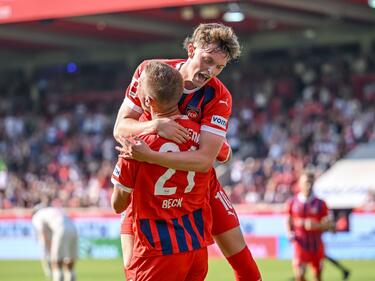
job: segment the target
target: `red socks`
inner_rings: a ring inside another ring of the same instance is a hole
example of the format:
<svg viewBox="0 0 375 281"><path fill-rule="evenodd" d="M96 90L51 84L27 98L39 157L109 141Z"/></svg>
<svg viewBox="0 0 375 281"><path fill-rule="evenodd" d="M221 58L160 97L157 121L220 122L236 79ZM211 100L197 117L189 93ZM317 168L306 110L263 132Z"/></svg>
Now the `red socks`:
<svg viewBox="0 0 375 281"><path fill-rule="evenodd" d="M254 260L248 247L246 246L245 248L236 254L233 255L229 257L227 257L228 262L230 263L234 271L235 275L236 281L261 281L261 276L259 270L255 261Z"/></svg>

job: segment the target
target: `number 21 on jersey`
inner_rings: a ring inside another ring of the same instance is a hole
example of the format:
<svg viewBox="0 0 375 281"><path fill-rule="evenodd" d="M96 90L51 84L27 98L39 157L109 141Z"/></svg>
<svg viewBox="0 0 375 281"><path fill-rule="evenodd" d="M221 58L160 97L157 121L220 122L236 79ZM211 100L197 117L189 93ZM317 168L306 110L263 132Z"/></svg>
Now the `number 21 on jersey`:
<svg viewBox="0 0 375 281"><path fill-rule="evenodd" d="M176 193L177 187L165 187L165 183L176 173L176 170L174 169L169 168L162 176L160 176L155 185L155 188L154 195L166 195L164 196L172 195ZM165 143L160 147L159 152L180 152L180 150L177 144L169 142ZM194 180L195 172L190 170L187 174L187 180L188 184L185 189L183 193L187 193L191 192L195 184ZM196 148L192 146L190 150L195 150Z"/></svg>

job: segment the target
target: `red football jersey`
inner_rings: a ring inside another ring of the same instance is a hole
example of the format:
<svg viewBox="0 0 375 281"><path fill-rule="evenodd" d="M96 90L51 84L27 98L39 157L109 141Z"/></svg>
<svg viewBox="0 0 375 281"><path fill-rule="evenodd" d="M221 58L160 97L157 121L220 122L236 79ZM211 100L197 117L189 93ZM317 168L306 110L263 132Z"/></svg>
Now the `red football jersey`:
<svg viewBox="0 0 375 281"><path fill-rule="evenodd" d="M231 114L232 104L232 98L228 90L218 78L213 77L208 83L201 88L190 90L184 89L184 92L179 103L179 108L181 113L188 116L192 120L201 124L201 130L206 131L225 137L228 125L228 121ZM125 93L125 103L131 108L139 113L143 112L140 101L137 95L138 80L145 66L149 61L148 59L140 64L133 75L132 80ZM181 59L165 60L158 60L177 69L179 69L186 60ZM229 158L230 154L229 144L225 142L219 156L219 161L224 161Z"/></svg>
<svg viewBox="0 0 375 281"><path fill-rule="evenodd" d="M210 173L205 173L178 171L147 163L130 160L120 159L117 164L112 177L112 181L117 187L132 192L131 204L135 237L134 256L164 255L189 251L205 247L212 243L211 230L211 210L209 206L209 189ZM155 134L140 136L153 150L167 153L171 152L193 150L198 148L199 132L200 125L186 118L177 120L180 124L189 129L190 133L190 140L186 143L178 145Z"/></svg>
<svg viewBox="0 0 375 281"><path fill-rule="evenodd" d="M328 216L329 212L326 203L322 200L315 197L312 197L306 200L305 202L299 198L299 194L290 199L287 203L287 210L288 214L292 217L292 226L295 233L295 240L300 247L309 252L317 252L323 245L321 237L323 231L315 230L306 230L304 226L304 222L307 218L315 222L320 222L324 217Z"/></svg>

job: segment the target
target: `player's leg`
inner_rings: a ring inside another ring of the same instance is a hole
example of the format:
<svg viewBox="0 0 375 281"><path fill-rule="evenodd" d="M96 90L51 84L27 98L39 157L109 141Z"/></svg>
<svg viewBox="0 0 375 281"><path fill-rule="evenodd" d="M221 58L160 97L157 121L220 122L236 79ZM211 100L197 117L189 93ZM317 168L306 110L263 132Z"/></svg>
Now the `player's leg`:
<svg viewBox="0 0 375 281"><path fill-rule="evenodd" d="M52 280L54 281L63 281L64 276L63 275L63 251L64 247L63 236L63 232L59 233L53 233L52 237L51 246L51 258Z"/></svg>
<svg viewBox="0 0 375 281"><path fill-rule="evenodd" d="M321 257L317 257L313 259L311 264L312 266L313 276L313 280L316 281L321 281L322 275L323 266L324 262L324 258L322 255Z"/></svg>
<svg viewBox="0 0 375 281"><path fill-rule="evenodd" d="M218 235L214 236L216 242L220 248L222 252L232 267L235 273L236 280L242 280L257 281L261 280L261 275L258 268L257 264L253 258L251 253L245 242L241 231L239 227L236 227Z"/></svg>
<svg viewBox="0 0 375 281"><path fill-rule="evenodd" d="M305 275L309 256L307 252L303 250L303 249L298 243L295 239L293 242L293 256L292 263L294 276L294 280L297 281L306 281Z"/></svg>
<svg viewBox="0 0 375 281"><path fill-rule="evenodd" d="M52 276L52 271L51 266L50 255L49 253L45 253L41 260L42 268L44 273L47 278L51 278Z"/></svg>
<svg viewBox="0 0 375 281"><path fill-rule="evenodd" d="M349 278L350 272L350 271L337 260L333 258L326 255L325 254L325 259L326 259L330 262L341 271L343 276L343 280L347 280Z"/></svg>
<svg viewBox="0 0 375 281"><path fill-rule="evenodd" d="M75 262L76 261L68 259L70 260L64 260L63 266L64 268L64 281L74 281L76 280L75 267L74 269L75 263Z"/></svg>
<svg viewBox="0 0 375 281"><path fill-rule="evenodd" d="M128 265L129 266L132 256L134 243L134 235L130 234L121 234L121 246L123 258L123 265L125 269Z"/></svg>
<svg viewBox="0 0 375 281"><path fill-rule="evenodd" d="M247 281L257 281L261 280L261 276L257 266L246 243L242 233L237 215L229 199L217 179L215 173L213 173L210 184L211 184L210 191L211 191L210 204L212 211L212 217L213 221L212 232L214 238L220 249L232 267L234 271L236 279L238 281L246 280Z"/></svg>
<svg viewBox="0 0 375 281"><path fill-rule="evenodd" d="M128 266L129 266L132 256L133 252L134 240L134 236L132 226L132 222L131 210L130 206L126 212L122 214L120 234L121 241L121 245L123 260L124 269Z"/></svg>
<svg viewBox="0 0 375 281"><path fill-rule="evenodd" d="M293 265L294 279L296 281L306 281L305 275L306 273L306 264L301 264L297 266L295 265Z"/></svg>
<svg viewBox="0 0 375 281"><path fill-rule="evenodd" d="M52 271L52 280L55 281L62 281L64 280L63 269L63 262L61 261L54 261L51 263Z"/></svg>
<svg viewBox="0 0 375 281"><path fill-rule="evenodd" d="M75 281L76 279L75 268L75 261L77 258L77 253L78 235L73 225L70 229L65 232L64 239L64 241L66 241L64 249L64 255L63 253L64 259L63 258L64 273L64 280L67 281Z"/></svg>
<svg viewBox="0 0 375 281"><path fill-rule="evenodd" d="M204 281L208 271L208 255L207 248L197 250L192 252L194 253L193 262L189 271L185 279L185 281Z"/></svg>

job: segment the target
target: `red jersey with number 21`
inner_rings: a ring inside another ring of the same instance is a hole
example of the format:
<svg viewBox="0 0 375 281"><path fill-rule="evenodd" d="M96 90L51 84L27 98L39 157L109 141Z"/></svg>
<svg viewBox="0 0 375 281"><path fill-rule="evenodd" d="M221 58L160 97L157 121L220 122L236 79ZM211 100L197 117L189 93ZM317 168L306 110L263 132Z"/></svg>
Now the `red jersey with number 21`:
<svg viewBox="0 0 375 281"><path fill-rule="evenodd" d="M211 229L212 222L209 201L209 189L210 173L205 173L178 171L152 164L130 160L120 159L117 164L112 177L112 183L132 192L131 204L133 219L133 228L135 235L135 245L133 255L140 256L165 255L196 250L212 244ZM171 152L193 150L198 148L199 132L200 126L186 117L176 121L190 130L190 140L183 144L178 145L155 134L140 136L153 150L166 153Z"/></svg>

